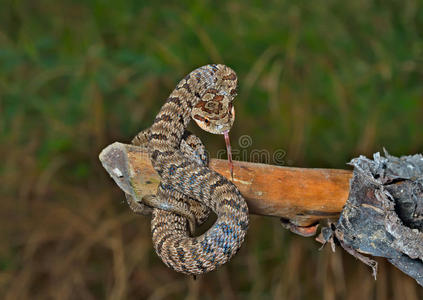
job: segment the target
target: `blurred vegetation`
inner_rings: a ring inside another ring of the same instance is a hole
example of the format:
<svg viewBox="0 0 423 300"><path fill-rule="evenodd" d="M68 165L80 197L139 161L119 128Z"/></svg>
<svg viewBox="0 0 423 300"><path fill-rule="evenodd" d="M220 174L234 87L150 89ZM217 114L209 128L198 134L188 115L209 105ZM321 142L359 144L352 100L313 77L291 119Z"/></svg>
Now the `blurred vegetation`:
<svg viewBox="0 0 423 300"><path fill-rule="evenodd" d="M1 0L0 5L0 172L1 176L0 229L0 296L6 299L144 299L183 298L297 299L422 299L423 293L415 282L381 260L378 282L373 281L370 271L340 250L332 255L327 248L319 252L317 243L286 233L275 219L253 216L246 244L230 264L195 281L167 269L154 254L149 231L149 219L134 215L129 211L122 194L101 167L97 157L102 148L114 141L128 141L140 130L150 125L164 100L179 80L196 67L209 63L225 63L237 71L240 82L240 92L236 102L237 118L232 134L234 148L239 147L235 139L244 134L251 135L255 148L286 151L285 164L292 166L346 168L346 162L360 154L369 155L385 147L394 155L423 152L423 2L418 0L400 1L235 1L111 1L103 0L47 1ZM202 133L193 127L212 152L223 147L223 138Z"/></svg>

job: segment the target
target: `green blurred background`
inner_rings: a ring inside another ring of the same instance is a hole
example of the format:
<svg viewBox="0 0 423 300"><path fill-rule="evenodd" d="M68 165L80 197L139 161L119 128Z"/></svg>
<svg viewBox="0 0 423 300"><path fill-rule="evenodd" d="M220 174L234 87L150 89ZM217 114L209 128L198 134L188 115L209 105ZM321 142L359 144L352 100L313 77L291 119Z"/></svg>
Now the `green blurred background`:
<svg viewBox="0 0 423 300"><path fill-rule="evenodd" d="M152 247L148 218L134 215L127 207L122 193L102 168L98 160L100 150L114 141L128 142L140 130L150 126L156 113L178 81L194 68L209 63L225 63L238 72L240 88L236 103L237 119L231 134L234 148L240 149L236 139L245 134L251 135L255 149L285 150L284 166L347 168L346 162L360 154L369 155L385 147L394 155L423 152L423 1L235 1L95 1L0 0L0 137L1 142L0 269L0 298L9 299L225 299L422 299L423 291L416 283L381 260L378 282L372 279L370 270L339 249L334 255L311 239L299 238L282 229L277 219L253 216L247 239L242 249L228 265L195 281L166 268L156 256ZM193 130L202 137L211 153L223 147L223 138L202 133L192 125Z"/></svg>

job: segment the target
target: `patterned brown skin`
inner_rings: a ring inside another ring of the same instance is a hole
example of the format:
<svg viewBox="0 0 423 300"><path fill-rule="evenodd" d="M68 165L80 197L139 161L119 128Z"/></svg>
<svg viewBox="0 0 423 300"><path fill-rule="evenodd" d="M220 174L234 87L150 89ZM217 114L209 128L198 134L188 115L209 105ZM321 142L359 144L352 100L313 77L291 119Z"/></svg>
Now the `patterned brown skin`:
<svg viewBox="0 0 423 300"><path fill-rule="evenodd" d="M165 198L154 195L146 195L148 196L137 195L137 191L135 188L134 193L137 199L133 199L130 195L126 194L128 204L133 211L140 214L147 215L152 214L152 209L156 208L159 214L163 211L168 211L178 215L184 217L188 223L191 236L194 232L196 227L202 225L207 219L210 212L209 208L197 201L181 194ZM200 164L207 166L208 164L208 159L205 147L198 137L186 130L181 141L180 148L183 155L197 161ZM150 134L150 129L146 129L138 134L132 141L132 144L145 147L148 145L148 137ZM166 188L166 184L162 181L158 189L161 191Z"/></svg>
<svg viewBox="0 0 423 300"><path fill-rule="evenodd" d="M153 210L152 227L153 242L156 252L166 265L179 272L192 275L199 275L213 270L225 263L238 251L245 237L248 226L248 209L247 204L234 184L221 175L208 168L204 162L187 153L182 146L187 140L183 138L191 116L201 128L215 134L222 134L229 131L234 121L233 99L236 95L237 79L235 72L225 65L206 65L193 71L179 83L157 115L153 124L147 133L148 147L152 164L162 180L157 192L156 207L163 203L184 203L195 200L214 211L218 215L214 225L202 235L192 238L188 229L188 220L183 214L174 212L171 207L164 206ZM195 213L196 223L202 223L204 216L199 217L198 207Z"/></svg>

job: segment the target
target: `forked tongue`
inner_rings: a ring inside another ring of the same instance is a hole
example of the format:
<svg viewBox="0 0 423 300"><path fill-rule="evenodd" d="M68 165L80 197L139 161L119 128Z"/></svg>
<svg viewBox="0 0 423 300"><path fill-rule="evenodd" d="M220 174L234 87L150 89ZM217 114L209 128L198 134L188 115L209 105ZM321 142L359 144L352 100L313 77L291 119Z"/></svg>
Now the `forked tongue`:
<svg viewBox="0 0 423 300"><path fill-rule="evenodd" d="M226 146L228 158L229 167L232 180L233 180L233 165L232 158L231 147L229 135L229 130L228 130L224 132L224 135Z"/></svg>

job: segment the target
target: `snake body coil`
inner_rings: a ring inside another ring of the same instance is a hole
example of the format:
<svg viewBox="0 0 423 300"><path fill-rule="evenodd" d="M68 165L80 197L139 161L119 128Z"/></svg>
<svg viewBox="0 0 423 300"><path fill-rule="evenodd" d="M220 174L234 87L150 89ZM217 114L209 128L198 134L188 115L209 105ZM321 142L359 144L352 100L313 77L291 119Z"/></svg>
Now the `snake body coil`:
<svg viewBox="0 0 423 300"><path fill-rule="evenodd" d="M236 93L237 79L235 72L227 66L221 65L207 65L194 70L180 82L162 107L148 133L148 147L152 164L162 180L157 193L158 200L168 201L172 199L176 201L183 201L187 198L194 199L214 211L217 215L217 220L213 226L201 236L191 237L188 228L186 218L173 212L155 208L153 212L152 225L153 243L157 253L166 265L179 272L196 275L211 271L228 261L238 250L244 240L248 226L248 209L247 204L234 184L221 175L181 151L181 142L187 126L192 117L206 126L214 121L214 127L208 131L218 133L227 125L233 98ZM203 217L196 215L197 220ZM220 120L225 123L220 124Z"/></svg>

